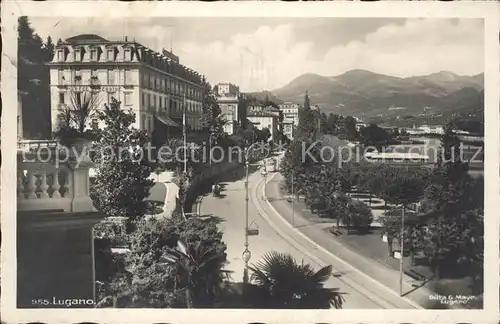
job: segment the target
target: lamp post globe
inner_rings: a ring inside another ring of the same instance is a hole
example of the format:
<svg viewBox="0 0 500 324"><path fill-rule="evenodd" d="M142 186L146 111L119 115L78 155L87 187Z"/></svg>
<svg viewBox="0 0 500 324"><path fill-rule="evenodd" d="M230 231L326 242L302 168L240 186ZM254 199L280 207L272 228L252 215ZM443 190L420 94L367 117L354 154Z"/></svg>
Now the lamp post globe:
<svg viewBox="0 0 500 324"><path fill-rule="evenodd" d="M242 255L242 258L245 263L248 263L251 258L251 252L247 249L246 248Z"/></svg>

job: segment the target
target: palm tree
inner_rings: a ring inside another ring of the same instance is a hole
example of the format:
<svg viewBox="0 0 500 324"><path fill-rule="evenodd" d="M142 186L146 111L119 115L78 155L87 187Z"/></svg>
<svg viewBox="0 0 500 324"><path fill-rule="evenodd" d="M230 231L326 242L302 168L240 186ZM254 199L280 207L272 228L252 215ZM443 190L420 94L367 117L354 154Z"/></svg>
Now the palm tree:
<svg viewBox="0 0 500 324"><path fill-rule="evenodd" d="M58 116L59 122L59 129L54 133L55 137L60 139L61 144L68 146L74 143L76 138L85 138L90 137L91 140L94 134L93 127L95 127L93 121L98 118L99 107L101 103L101 99L98 93L91 92L87 92L69 91L70 103L67 105L61 105Z"/></svg>
<svg viewBox="0 0 500 324"><path fill-rule="evenodd" d="M171 266L175 269L174 273L176 274L175 281L176 290L180 287L180 293L184 292L185 295L186 307L191 309L196 304L203 302L213 303L214 300L221 291L223 280L229 276L228 271L221 269L223 264L220 260L220 256L214 249L201 244L201 241L194 245L187 245L178 240L176 248L166 248L165 255L160 259L166 266Z"/></svg>
<svg viewBox="0 0 500 324"><path fill-rule="evenodd" d="M290 254L286 254L273 251L264 255L263 260L254 265L249 267L252 272L251 278L263 293L265 297L262 301L265 308L287 308L298 309L321 308L342 308L344 299L341 293L336 289L328 289L323 287L324 284L332 274L332 266L328 265L315 272L310 264L297 263Z"/></svg>

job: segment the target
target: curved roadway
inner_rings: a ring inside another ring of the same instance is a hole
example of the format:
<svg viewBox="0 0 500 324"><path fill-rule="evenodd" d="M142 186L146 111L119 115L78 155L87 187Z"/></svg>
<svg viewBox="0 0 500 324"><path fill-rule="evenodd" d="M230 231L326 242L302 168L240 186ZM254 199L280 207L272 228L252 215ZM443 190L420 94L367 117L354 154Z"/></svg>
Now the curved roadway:
<svg viewBox="0 0 500 324"><path fill-rule="evenodd" d="M265 253L273 250L290 254L298 261L302 260L317 269L323 266L331 264L334 270L332 276L324 286L331 288L338 288L343 293L345 298L344 309L412 309L420 308L406 299L399 297L396 293L357 271L343 261L315 245L302 236L271 209L262 197L264 183L261 175L257 172L249 175L249 222L252 228L258 228L260 233L256 236L249 236L249 248L252 254L250 264L259 261ZM200 208L200 215L205 216L211 215L220 220L219 227L223 232L223 239L227 245L228 262L227 269L233 271L232 277L233 281L242 281L244 263L241 256L244 249L245 217L245 198L244 179L225 181L230 179L222 179L224 186L221 197L217 198L210 195L203 198Z"/></svg>

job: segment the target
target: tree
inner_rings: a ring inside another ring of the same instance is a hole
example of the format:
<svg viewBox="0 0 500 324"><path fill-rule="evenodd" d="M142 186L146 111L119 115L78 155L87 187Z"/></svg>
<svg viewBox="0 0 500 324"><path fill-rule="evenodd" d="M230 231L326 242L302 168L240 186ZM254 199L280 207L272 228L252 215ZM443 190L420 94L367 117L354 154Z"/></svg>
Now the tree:
<svg viewBox="0 0 500 324"><path fill-rule="evenodd" d="M371 209L364 203L360 201L350 200L347 206L347 210L346 211L348 216L347 229L349 234L350 227L360 230L364 230L368 229L371 225L373 220L373 215Z"/></svg>
<svg viewBox="0 0 500 324"><path fill-rule="evenodd" d="M358 132L356 128L356 121L353 117L349 116L348 116L344 118L344 126L345 138L350 141L355 141L358 137Z"/></svg>
<svg viewBox="0 0 500 324"><path fill-rule="evenodd" d="M304 104L303 109L306 110L310 110L310 102L308 94L308 93L307 89L304 97Z"/></svg>
<svg viewBox="0 0 500 324"><path fill-rule="evenodd" d="M213 304L218 296L219 289L226 274L222 269L226 261L226 246L222 239L222 235L214 221L206 221L195 218L190 218L186 221L176 217L169 219L143 219L136 222L136 229L130 236L130 253L126 255L127 274L115 278L113 288L109 293L118 303L119 307L154 307L158 308L175 307L186 307L186 302L194 306L205 306ZM187 290L190 298L185 298Z"/></svg>
<svg viewBox="0 0 500 324"><path fill-rule="evenodd" d="M135 121L135 115L132 111L126 112L121 109L120 102L113 98L112 103L99 113L99 118L105 125L101 132L99 140L95 143L93 161L96 166L96 173L95 182L91 189L91 195L97 208L106 215L113 216L124 216L132 220L140 218L145 214L147 205L143 200L149 196L149 191L155 182L148 178L157 166L147 159L148 155L146 148L148 138L146 133L131 127Z"/></svg>
<svg viewBox="0 0 500 324"><path fill-rule="evenodd" d="M54 54L55 49L55 45L53 42L51 37L49 36L48 36L45 44L44 45L45 57L45 61L49 62L52 61Z"/></svg>
<svg viewBox="0 0 500 324"><path fill-rule="evenodd" d="M342 294L336 289L327 289L323 287L324 283L328 280L332 273L332 266L330 265L315 271L309 264L297 263L291 255L273 251L264 255L263 259L256 264L249 267L252 272L251 278L264 293L264 297L262 301L262 306L266 308L281 309L303 309L326 308L342 308L344 301Z"/></svg>
<svg viewBox="0 0 500 324"><path fill-rule="evenodd" d="M405 218L405 212L409 204L417 202L423 199L426 181L420 177L415 172L403 169L398 169L389 173L389 178L383 189L384 194L383 195L385 201L395 205L401 205L401 213L398 224L397 219L393 218L388 222L385 222L385 233L387 236L390 253L392 250L392 242L394 238L394 234L397 230L397 228L388 228L388 226L394 226L399 227L400 232L399 239L400 245L405 242L409 237L404 236L403 228L399 225Z"/></svg>
<svg viewBox="0 0 500 324"><path fill-rule="evenodd" d="M21 16L18 20L18 58L17 62L18 84L18 89L27 93L23 97L23 133L24 137L32 139L47 139L51 137L51 127L50 122L51 118L50 101L50 89L49 70L46 64L48 62L47 47L50 44L44 45L40 36L35 32L26 16Z"/></svg>
<svg viewBox="0 0 500 324"><path fill-rule="evenodd" d="M91 123L98 117L98 110L102 101L98 93L90 92L78 92L71 90L69 94L70 103L60 107L60 112L58 116L59 122L58 129L54 133L54 137L58 139L61 143L61 144L69 147L74 143L76 139L83 138L90 140L96 139L96 125Z"/></svg>
<svg viewBox="0 0 500 324"><path fill-rule="evenodd" d="M369 125L369 126L361 128L360 131L361 138L360 139L362 144L366 147L371 146L377 148L378 151L381 151L383 146L387 145L389 139L391 138L388 132L374 124Z"/></svg>
<svg viewBox="0 0 500 324"><path fill-rule="evenodd" d="M299 109L299 122L297 130L297 140L302 140L306 139L311 140L315 136L317 129L317 117L315 111L310 109L310 103L308 95L306 90L304 101L304 106Z"/></svg>
<svg viewBox="0 0 500 324"><path fill-rule="evenodd" d="M180 292L184 292L187 309L204 302L213 303L216 295L221 294L221 287L226 271L219 269L218 273L214 274L210 273L210 269L214 266L211 264L218 262L219 256L215 248L204 245L200 242L186 245L178 240L176 248L167 248L166 253L160 261L164 261L167 266L173 267L174 271L175 283L176 289L180 289Z"/></svg>
<svg viewBox="0 0 500 324"><path fill-rule="evenodd" d="M201 123L203 127L211 136L212 144L216 144L224 133L223 129L224 125L224 121L221 117L221 110L218 104L211 86L206 80L203 84L202 115Z"/></svg>

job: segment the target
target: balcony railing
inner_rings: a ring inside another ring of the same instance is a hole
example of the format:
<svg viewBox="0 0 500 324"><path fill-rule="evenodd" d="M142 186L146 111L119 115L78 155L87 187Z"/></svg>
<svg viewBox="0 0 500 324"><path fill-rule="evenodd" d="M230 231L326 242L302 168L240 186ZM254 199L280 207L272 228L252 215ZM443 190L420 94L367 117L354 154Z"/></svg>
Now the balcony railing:
<svg viewBox="0 0 500 324"><path fill-rule="evenodd" d="M17 207L19 211L33 211L54 210L66 212L90 212L95 211L92 201L89 194L89 175L90 163L84 159L69 158L63 155L55 153L58 148L53 146L53 142L46 141L46 143L51 150L35 150L37 144L41 146L41 140L37 143L25 144L24 149L18 151L17 174ZM49 156L51 151L53 156Z"/></svg>

